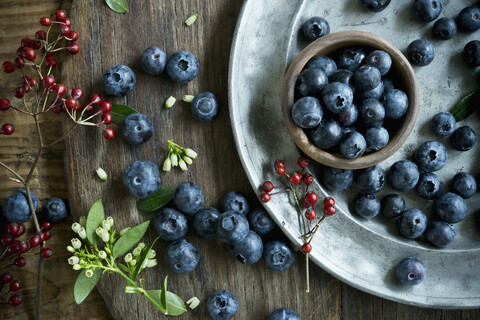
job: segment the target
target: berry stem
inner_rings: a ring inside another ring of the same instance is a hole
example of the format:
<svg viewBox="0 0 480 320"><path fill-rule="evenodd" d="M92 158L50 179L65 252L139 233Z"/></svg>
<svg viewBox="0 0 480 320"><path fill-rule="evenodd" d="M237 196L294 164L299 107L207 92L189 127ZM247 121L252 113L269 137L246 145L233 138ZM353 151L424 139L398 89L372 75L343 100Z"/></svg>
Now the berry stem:
<svg viewBox="0 0 480 320"><path fill-rule="evenodd" d="M22 184L25 181L23 177L21 176L15 171L9 167L4 163L1 160L0 162L0 166L4 167L5 169L15 175L21 182Z"/></svg>
<svg viewBox="0 0 480 320"><path fill-rule="evenodd" d="M307 253L305 254L306 264L306 280L307 284L306 293L308 293L310 292L309 277L309 253Z"/></svg>

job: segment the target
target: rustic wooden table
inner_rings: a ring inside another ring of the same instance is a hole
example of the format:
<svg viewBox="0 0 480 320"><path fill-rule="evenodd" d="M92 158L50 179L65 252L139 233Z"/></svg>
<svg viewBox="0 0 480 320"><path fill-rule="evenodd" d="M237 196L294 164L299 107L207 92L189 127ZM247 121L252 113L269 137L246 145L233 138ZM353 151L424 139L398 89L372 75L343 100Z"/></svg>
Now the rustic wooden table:
<svg viewBox="0 0 480 320"><path fill-rule="evenodd" d="M311 265L311 294L304 293L304 259L299 253L295 264L288 272L274 273L265 268L262 261L252 266L241 265L232 258L222 244L195 240L202 256L201 265L192 277L183 278L170 275L173 290L185 299L192 292L204 301L212 291L225 287L234 292L239 300L240 308L235 319L265 319L271 311L282 306L295 309L305 319L480 319L480 310L439 310L411 307L364 293L340 282L316 266ZM223 192L235 189L246 193L253 204L258 203L243 171L237 155L229 125L227 105L227 87L228 57L236 19L241 6L241 1L210 1L193 0L184 2L170 1L161 4L168 17L184 17L191 8L201 9L202 15L193 35L191 29L174 27L168 31L177 33L168 39L168 43L201 43L203 50L199 58L209 59L206 68L193 89L209 90L217 93L224 106L215 128L207 130L210 136L194 138L194 142L207 159L198 161L187 175L171 179L175 182L188 179L205 186L206 204L217 207ZM70 216L66 221L54 226L52 239L47 244L54 252L54 256L45 261L41 317L45 319L91 319L130 318L142 318L146 316L126 316L119 313L125 306L120 306L121 300L115 302L115 296L107 293L104 283L102 294L108 302L107 306L96 289L81 305L76 305L73 299L73 285L76 274L66 262L69 253L64 249L73 235L69 227L74 219ZM69 10L71 1L47 0L38 3L27 0L1 0L0 5L0 61L12 58L22 38L33 34L38 28L37 20L61 7ZM0 114L0 123L10 121L16 124L16 133L11 137L0 136L0 158L21 173L27 173L35 152L34 125L23 117L8 112ZM73 187L66 184L63 156L63 146L59 144L49 150L40 161L39 169L35 174L32 190L42 203L51 196L67 199ZM23 282L23 304L15 308L3 305L0 309L0 319L33 319L36 282L36 256L30 253L26 267L11 271ZM56 115L52 114L42 120L42 125L46 130L46 138L53 138L61 134L61 119ZM18 74L8 75L0 73L0 97L9 96L20 80ZM189 312L183 319L208 319L204 302L198 309ZM1 180L0 203L19 185ZM201 172L210 161L219 166L215 177ZM72 79L73 74L62 74L62 81L68 84ZM132 25L141 22L129 21L128 13L123 19ZM104 32L108 33L113 26L106 23ZM73 170L68 164L67 173L71 179ZM228 159L228 163L222 163L217 157ZM179 94L179 88L172 85L172 90ZM63 69L72 72L72 66ZM186 283L188 287L182 290L181 286Z"/></svg>

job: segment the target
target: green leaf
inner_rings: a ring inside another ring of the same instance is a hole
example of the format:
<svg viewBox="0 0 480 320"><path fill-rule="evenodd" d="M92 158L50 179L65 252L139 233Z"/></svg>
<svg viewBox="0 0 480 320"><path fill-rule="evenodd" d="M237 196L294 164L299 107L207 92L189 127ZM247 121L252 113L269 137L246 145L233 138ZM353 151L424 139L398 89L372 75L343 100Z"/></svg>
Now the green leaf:
<svg viewBox="0 0 480 320"><path fill-rule="evenodd" d="M164 206L172 199L176 189L166 186L161 186L157 191L147 198L143 199L139 199L137 202L137 208L142 211L147 212L152 212L158 210Z"/></svg>
<svg viewBox="0 0 480 320"><path fill-rule="evenodd" d="M86 229L87 239L92 245L96 245L99 238L96 233L96 229L101 226L104 219L104 210L102 202L102 199L98 199L91 207L87 217L86 225Z"/></svg>
<svg viewBox="0 0 480 320"><path fill-rule="evenodd" d="M112 115L113 121L113 122L119 126L122 126L125 118L130 114L134 113L138 113L138 111L131 107L124 105L117 104L113 104L110 112L108 112Z"/></svg>
<svg viewBox="0 0 480 320"><path fill-rule="evenodd" d="M91 292L98 282L102 273L100 269L93 270L93 277L86 277L86 270L82 269L76 280L74 287L74 297L77 304L81 304L84 300Z"/></svg>
<svg viewBox="0 0 480 320"><path fill-rule="evenodd" d="M169 309L168 309L166 293L168 292L167 289L167 284L168 276L165 276L165 278L162 290L161 289L160 299L161 305L165 308L166 312L164 313L168 314Z"/></svg>
<svg viewBox="0 0 480 320"><path fill-rule="evenodd" d="M127 266L121 263L118 264L123 271L127 273L129 272L129 270Z"/></svg>
<svg viewBox="0 0 480 320"><path fill-rule="evenodd" d="M135 245L139 242L146 232L148 228L150 221L148 220L139 225L136 226L128 231L124 234L115 242L112 253L113 257L116 258L125 254Z"/></svg>
<svg viewBox="0 0 480 320"><path fill-rule="evenodd" d="M480 101L480 91L478 90L468 94L464 97L452 108L450 112L454 115L456 121L461 121L465 119L469 116L479 107Z"/></svg>
<svg viewBox="0 0 480 320"><path fill-rule="evenodd" d="M168 311L168 315L173 316L181 315L182 314L187 311L186 307L182 299L174 293L167 291L166 294L166 300ZM153 299L160 305L161 305L161 296L162 290L146 290L147 294Z"/></svg>
<svg viewBox="0 0 480 320"><path fill-rule="evenodd" d="M137 263L135 268L130 275L130 278L135 281L136 281L138 275L141 271L141 268L145 260L146 258L147 260L148 255L151 251L154 245L159 238L160 237L156 237L149 245L146 249L144 249L142 254L138 262Z"/></svg>
<svg viewBox="0 0 480 320"><path fill-rule="evenodd" d="M105 0L106 4L114 11L118 13L123 13L128 12L128 5L126 1L127 0Z"/></svg>

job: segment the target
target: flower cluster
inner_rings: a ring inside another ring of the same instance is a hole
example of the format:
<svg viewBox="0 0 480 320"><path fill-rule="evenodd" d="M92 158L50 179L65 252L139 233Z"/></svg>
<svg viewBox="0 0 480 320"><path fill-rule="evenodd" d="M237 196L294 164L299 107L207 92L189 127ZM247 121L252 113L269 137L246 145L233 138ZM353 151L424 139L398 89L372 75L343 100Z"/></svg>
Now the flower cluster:
<svg viewBox="0 0 480 320"><path fill-rule="evenodd" d="M194 159L197 157L197 153L193 150L189 148L182 147L171 140L168 140L168 153L167 157L164 161L163 166L163 171L170 171L172 167L178 166L184 171L188 170L187 166L192 164Z"/></svg>

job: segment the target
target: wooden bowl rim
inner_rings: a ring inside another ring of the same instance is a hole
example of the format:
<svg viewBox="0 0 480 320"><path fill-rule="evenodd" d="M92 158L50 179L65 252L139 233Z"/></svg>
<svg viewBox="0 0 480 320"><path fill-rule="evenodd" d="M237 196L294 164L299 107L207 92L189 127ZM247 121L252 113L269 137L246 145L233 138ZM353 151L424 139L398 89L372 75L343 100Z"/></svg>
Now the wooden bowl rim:
<svg viewBox="0 0 480 320"><path fill-rule="evenodd" d="M286 73L282 86L281 101L282 115L288 131L297 146L308 156L319 163L329 166L342 169L360 169L372 166L385 160L395 153L404 143L415 126L419 110L419 92L416 77L412 67L403 53L387 41L380 37L371 33L359 31L342 31L329 34L318 39L310 44L300 52L290 65ZM291 110L294 100L294 85L299 74L307 62L316 55L327 55L340 49L353 46L363 46L383 50L390 54L393 62L392 66L400 72L399 76L404 82L409 104L408 110L402 119L403 123L391 138L387 146L380 150L360 157L356 159L347 159L339 155L332 154L317 147L310 141L304 131L294 123L291 117Z"/></svg>

